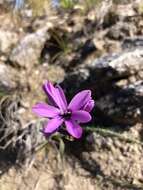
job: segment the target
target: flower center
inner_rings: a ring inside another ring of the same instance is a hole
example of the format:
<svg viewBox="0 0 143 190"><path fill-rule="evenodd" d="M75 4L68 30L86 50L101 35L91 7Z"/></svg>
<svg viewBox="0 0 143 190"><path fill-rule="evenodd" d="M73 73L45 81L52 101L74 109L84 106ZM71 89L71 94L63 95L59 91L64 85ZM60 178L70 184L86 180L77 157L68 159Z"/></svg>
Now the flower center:
<svg viewBox="0 0 143 190"><path fill-rule="evenodd" d="M66 120L67 120L71 118L71 113L72 115L71 111L68 111L60 115L65 119Z"/></svg>

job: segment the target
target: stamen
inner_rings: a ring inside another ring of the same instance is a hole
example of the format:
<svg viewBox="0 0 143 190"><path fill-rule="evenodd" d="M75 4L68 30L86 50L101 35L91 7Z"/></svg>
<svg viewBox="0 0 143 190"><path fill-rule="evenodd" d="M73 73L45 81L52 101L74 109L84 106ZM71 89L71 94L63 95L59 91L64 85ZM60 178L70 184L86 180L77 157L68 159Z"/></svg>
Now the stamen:
<svg viewBox="0 0 143 190"><path fill-rule="evenodd" d="M66 120L67 120L71 118L71 113L72 115L71 111L68 111L60 115L65 119Z"/></svg>

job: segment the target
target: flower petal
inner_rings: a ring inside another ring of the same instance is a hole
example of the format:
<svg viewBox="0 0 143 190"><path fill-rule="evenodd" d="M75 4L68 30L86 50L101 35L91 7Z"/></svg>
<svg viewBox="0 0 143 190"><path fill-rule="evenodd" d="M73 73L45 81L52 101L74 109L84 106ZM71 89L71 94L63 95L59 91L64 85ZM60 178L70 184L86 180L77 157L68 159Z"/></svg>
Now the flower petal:
<svg viewBox="0 0 143 190"><path fill-rule="evenodd" d="M91 98L91 91L89 90L84 90L80 92L74 96L70 103L68 107L68 109L75 110L79 110L85 106L86 103L87 105L87 103Z"/></svg>
<svg viewBox="0 0 143 190"><path fill-rule="evenodd" d="M59 117L55 117L57 118L54 118L50 120L49 120L47 125L44 129L43 132L46 133L51 133L55 132L56 129L60 127L60 126L63 122L63 119Z"/></svg>
<svg viewBox="0 0 143 190"><path fill-rule="evenodd" d="M71 120L66 120L68 121L65 121L66 128L69 134L76 138L80 138L82 135L83 131L79 124L78 125L75 121Z"/></svg>
<svg viewBox="0 0 143 190"><path fill-rule="evenodd" d="M60 101L62 105L62 106L66 111L67 107L67 101L63 90L58 84L57 86L59 93Z"/></svg>
<svg viewBox="0 0 143 190"><path fill-rule="evenodd" d="M74 111L72 114L72 119L75 120L76 120L81 123L85 123L90 121L92 119L90 114L88 112L80 110L81 111Z"/></svg>
<svg viewBox="0 0 143 190"><path fill-rule="evenodd" d="M62 89L60 86L54 87L53 84L48 81L43 85L43 88L47 95L49 100L50 104L55 106L55 105L59 107L62 111L65 111L67 108L67 103L66 98Z"/></svg>
<svg viewBox="0 0 143 190"><path fill-rule="evenodd" d="M56 116L60 113L60 110L57 108L44 103L37 103L36 105L32 107L32 111L38 115L39 116L52 118Z"/></svg>
<svg viewBox="0 0 143 190"><path fill-rule="evenodd" d="M84 106L83 110L86 110L84 111L90 112L93 108L95 105L95 103L93 99L92 99Z"/></svg>
<svg viewBox="0 0 143 190"><path fill-rule="evenodd" d="M54 106L58 106L57 103L56 97L55 94L55 87L52 85L53 84L48 81L46 81L43 86L43 89L46 94L47 94L48 98L50 104Z"/></svg>

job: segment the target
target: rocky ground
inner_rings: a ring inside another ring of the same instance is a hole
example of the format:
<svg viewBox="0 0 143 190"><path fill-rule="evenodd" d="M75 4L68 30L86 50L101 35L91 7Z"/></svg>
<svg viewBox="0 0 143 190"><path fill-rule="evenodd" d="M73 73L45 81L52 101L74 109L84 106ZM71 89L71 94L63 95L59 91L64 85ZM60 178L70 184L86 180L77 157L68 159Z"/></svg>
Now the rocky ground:
<svg viewBox="0 0 143 190"><path fill-rule="evenodd" d="M16 14L10 10L0 2L0 109L0 127L1 125L0 140L0 171L1 175L0 182L0 190L7 190L84 190L136 190L143 189L143 142L143 129L142 125L143 121L143 23L143 0L125 1L115 1L108 0L100 3L94 8L84 10L82 6L77 6L71 10L60 10L49 9L43 17L43 15L31 16L31 10L26 10ZM60 156L60 152L57 145L51 141L46 148L38 150L35 154L36 147L45 140L39 131L39 129L44 121L38 120L31 111L31 106L38 101L45 101L45 96L41 89L42 84L45 80L49 80L55 83L60 83L64 89L69 98L82 89L88 88L92 90L96 104L93 114L93 121L89 124L93 130L86 131L84 137L79 141L70 141L64 140L65 146L64 158ZM98 131L97 126L104 129Z"/></svg>

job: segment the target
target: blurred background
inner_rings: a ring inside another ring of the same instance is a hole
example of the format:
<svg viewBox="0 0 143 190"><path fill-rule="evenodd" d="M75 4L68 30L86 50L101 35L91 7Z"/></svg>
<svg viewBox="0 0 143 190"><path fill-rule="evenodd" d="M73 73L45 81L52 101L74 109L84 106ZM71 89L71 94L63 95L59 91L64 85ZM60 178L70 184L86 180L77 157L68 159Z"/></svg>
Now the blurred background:
<svg viewBox="0 0 143 190"><path fill-rule="evenodd" d="M25 0L0 0L0 190L143 190L143 119L143 0ZM31 107L37 102L48 101L42 89L42 85L47 79L55 84L61 84L69 101L78 91L89 88L96 103L92 115L93 119L85 128L83 137L79 140L72 139L71 137L55 136L46 139L40 131L46 120L37 118L32 112Z"/></svg>

